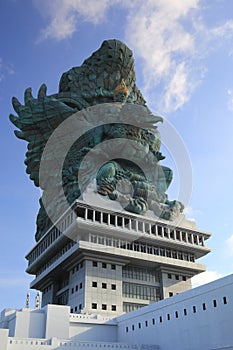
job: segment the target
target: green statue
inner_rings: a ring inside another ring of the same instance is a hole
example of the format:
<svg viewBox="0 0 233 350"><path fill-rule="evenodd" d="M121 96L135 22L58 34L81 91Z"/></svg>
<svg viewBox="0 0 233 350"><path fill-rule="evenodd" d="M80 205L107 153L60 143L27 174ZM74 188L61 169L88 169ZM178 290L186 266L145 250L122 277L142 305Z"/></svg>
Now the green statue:
<svg viewBox="0 0 233 350"><path fill-rule="evenodd" d="M141 93L135 83L136 79L132 51L124 44L117 40L108 40L79 67L74 67L62 75L59 86L59 92L50 96L46 95L46 85L43 84L39 90L37 99L33 97L30 88L25 90L24 105L20 104L16 97L12 100L14 109L18 116L10 115L10 120L20 130L14 131L17 137L28 142L28 149L25 162L26 172L30 175L30 179L43 190L37 221L36 241L38 241L52 225L49 212L53 212L53 217L59 217L64 209L64 204L59 193L54 196L57 183L57 163L52 154L47 154L46 181L40 182L40 163L47 143L54 131L66 120L80 111L85 113L81 116L77 115L80 119L79 134L83 124L89 125L88 131L83 131L67 152L62 169L62 186L67 201L71 204L80 197L85 189L81 188L79 176L84 159L89 155L91 151L96 149L101 166L94 171L96 155L86 165L83 178L84 187L88 186L91 182L95 181L95 192L111 201L118 201L125 210L139 214L144 214L149 210L163 219L172 220L183 211L183 205L177 201L169 201L167 196L166 191L172 180L172 170L159 164L164 158L160 151L160 135L155 124L162 121L162 117L154 116L148 109ZM93 127L92 109L98 105L98 114L104 121ZM109 146L109 141L118 152L116 156L112 158ZM106 114L113 116L110 122L104 122ZM125 115L124 122L117 117L120 112ZM101 151L97 151L97 145L101 145ZM140 154L140 146L144 153ZM140 165L142 161L147 165ZM121 148L126 140L125 146Z"/></svg>

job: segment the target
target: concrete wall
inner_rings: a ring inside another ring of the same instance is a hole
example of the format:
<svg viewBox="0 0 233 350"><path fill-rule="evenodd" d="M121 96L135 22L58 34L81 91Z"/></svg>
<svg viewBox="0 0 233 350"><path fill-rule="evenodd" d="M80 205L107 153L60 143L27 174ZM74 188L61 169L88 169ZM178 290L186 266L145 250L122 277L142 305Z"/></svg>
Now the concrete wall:
<svg viewBox="0 0 233 350"><path fill-rule="evenodd" d="M172 350L177 349L182 350L219 349L229 346L233 346L233 330L232 326L233 312L233 275L227 277L203 286L159 302L152 304L141 309L118 318L118 342L125 342L133 344L143 342L149 344L159 344L160 348L166 350Z"/></svg>
<svg viewBox="0 0 233 350"><path fill-rule="evenodd" d="M85 315L71 314L68 306L49 305L41 310L23 309L19 311L7 310L1 314L1 326L8 327L12 337L8 335L8 329L0 329L0 350L12 350L41 349L42 344L44 350L62 350L71 347L82 350L92 346L97 350L105 348L117 349L178 350L233 350L233 274L219 280L150 305L112 320L94 315Z"/></svg>

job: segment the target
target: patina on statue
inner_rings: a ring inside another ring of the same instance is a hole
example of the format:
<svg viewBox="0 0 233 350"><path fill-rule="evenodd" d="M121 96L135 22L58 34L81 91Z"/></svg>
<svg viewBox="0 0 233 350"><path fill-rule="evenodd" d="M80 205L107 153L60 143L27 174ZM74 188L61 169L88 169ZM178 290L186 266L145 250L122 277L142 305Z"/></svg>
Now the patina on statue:
<svg viewBox="0 0 233 350"><path fill-rule="evenodd" d="M86 109L92 106L110 104L114 106L132 104L140 106L148 117L148 128L117 122L98 126L90 130L73 144L66 156L63 169L62 184L67 201L71 204L75 200L79 198L81 193L78 178L79 169L83 159L95 146L107 140L120 139L128 139L142 145L152 153L156 161L153 167L154 176L152 181L148 179L143 171L134 161L133 154L126 159L119 157L108 161L101 166L95 178L96 184L96 192L100 195L119 202L125 210L139 214L145 214L149 209L156 215L167 220L172 220L183 211L183 205L177 201L169 201L167 196L166 191L172 180L172 170L159 164L164 158L160 151L160 135L155 124L163 119L151 114L141 93L135 83L136 79L132 51L124 44L117 40L108 40L79 67L74 67L62 75L59 86L59 92L50 96L46 95L46 85L43 84L39 90L37 98L33 98L30 88L25 90L24 105L20 104L17 99L13 97L13 107L18 116L10 115L10 121L21 131L15 131L16 137L28 141L28 149L25 162L27 172L36 185L41 187L43 193L37 220L36 240L38 241L52 224L45 210L43 203L50 203L50 209L59 217L63 209L63 204L59 197L53 199L53 190L56 174L56 162L51 158L48 174L48 180L42 185L39 180L40 161L47 142L55 129L64 121L75 113ZM94 180L90 174L89 181Z"/></svg>

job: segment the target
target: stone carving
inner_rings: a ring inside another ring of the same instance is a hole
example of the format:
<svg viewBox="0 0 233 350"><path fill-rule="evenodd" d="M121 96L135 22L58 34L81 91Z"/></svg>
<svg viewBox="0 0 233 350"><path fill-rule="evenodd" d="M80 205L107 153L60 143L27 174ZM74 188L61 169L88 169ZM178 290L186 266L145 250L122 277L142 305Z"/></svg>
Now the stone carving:
<svg viewBox="0 0 233 350"><path fill-rule="evenodd" d="M183 210L183 205L177 201L169 201L167 196L166 191L172 180L172 170L159 164L164 158L160 151L160 135L155 124L162 121L161 117L153 116L147 107L141 93L135 83L136 79L132 51L124 44L117 40L109 40L103 42L102 46L87 59L83 63L80 67L74 67L62 75L59 86L59 92L50 96L46 95L46 87L44 83L39 90L37 98L33 97L30 88L25 90L24 105L15 98L12 99L14 109L18 116L10 115L10 120L20 130L14 131L17 137L28 142L28 150L26 154L26 171L36 186L40 186L43 191L37 221L36 241L38 241L52 224L43 204L46 203L46 210L55 213L55 217L59 217L63 209L63 204L59 194L54 198L55 179L57 175L56 161L51 153L47 160L48 164L46 169L47 180L41 183L39 179L39 175L41 158L47 142L56 128L65 120L79 111L87 111L84 122L90 126L89 131L83 133L66 153L62 175L62 185L67 200L70 204L79 197L81 193L78 175L82 161L86 155L98 145L103 145L100 154L102 165L96 173L94 169L95 157L88 163L86 180L84 180L86 187L91 181L96 180L96 192L100 195L119 202L125 210L139 214L143 214L150 210L163 219L172 220ZM140 153L137 149L129 148L127 157L118 157L109 160L110 154L105 142L111 140L119 150L119 141L130 140L145 150L143 157L148 158L147 163L152 168L150 180L140 165ZM106 110L113 116L112 123L104 123L91 129L92 118L88 113L90 107L100 105L100 110L104 117ZM138 106L139 116L134 115L133 123L127 123L127 115L132 114L132 106ZM120 110L126 117L124 123L115 118ZM149 160L152 156L153 167Z"/></svg>

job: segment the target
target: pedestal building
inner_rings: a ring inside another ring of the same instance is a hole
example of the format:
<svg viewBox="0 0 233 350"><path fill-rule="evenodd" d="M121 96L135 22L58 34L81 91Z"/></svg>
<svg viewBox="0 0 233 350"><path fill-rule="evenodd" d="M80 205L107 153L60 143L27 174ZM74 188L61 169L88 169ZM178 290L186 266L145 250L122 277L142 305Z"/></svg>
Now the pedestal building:
<svg viewBox="0 0 233 350"><path fill-rule="evenodd" d="M193 223L183 219L179 227L173 227L164 220L157 220L121 211L114 211L88 205L81 201L76 201L73 205L41 239L27 255L28 265L27 272L36 276L30 287L42 291L42 306L49 304L69 305L73 314L82 312L94 314L117 315L134 310L160 300L180 293L191 288L191 277L198 273L205 271L205 266L195 261L206 254L211 250L204 244L211 234L196 229Z"/></svg>

